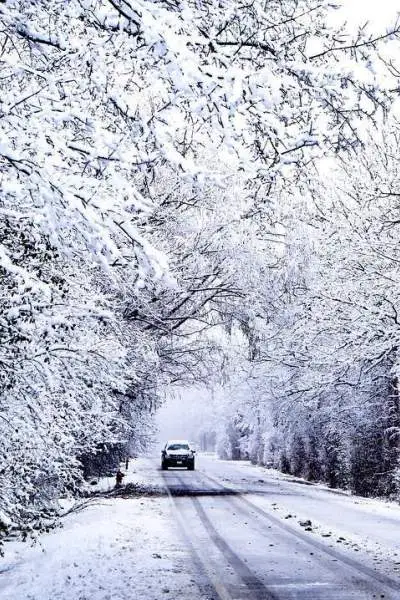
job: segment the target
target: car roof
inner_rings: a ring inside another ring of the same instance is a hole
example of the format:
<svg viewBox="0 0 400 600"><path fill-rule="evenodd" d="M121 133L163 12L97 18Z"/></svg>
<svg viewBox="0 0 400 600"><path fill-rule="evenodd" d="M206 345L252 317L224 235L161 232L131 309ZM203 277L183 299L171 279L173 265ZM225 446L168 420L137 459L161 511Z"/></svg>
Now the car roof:
<svg viewBox="0 0 400 600"><path fill-rule="evenodd" d="M190 445L188 441L189 440L179 439L177 440L169 440L167 441L167 445L176 444L185 444Z"/></svg>

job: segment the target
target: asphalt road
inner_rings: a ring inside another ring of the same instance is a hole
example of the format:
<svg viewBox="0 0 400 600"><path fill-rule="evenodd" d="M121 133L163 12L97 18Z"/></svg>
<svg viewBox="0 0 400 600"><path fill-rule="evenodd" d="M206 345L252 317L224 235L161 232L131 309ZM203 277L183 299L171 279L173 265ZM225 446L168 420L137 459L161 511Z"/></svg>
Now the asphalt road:
<svg viewBox="0 0 400 600"><path fill-rule="evenodd" d="M397 550L400 527L400 511L380 510L379 503L369 503L312 486L273 478L268 473L250 465L223 462L202 456L198 462L198 469L193 472L177 469L160 472L183 537L192 554L197 578L205 598L216 600L359 600L379 598L390 600L400 600L400 580L397 563Z"/></svg>

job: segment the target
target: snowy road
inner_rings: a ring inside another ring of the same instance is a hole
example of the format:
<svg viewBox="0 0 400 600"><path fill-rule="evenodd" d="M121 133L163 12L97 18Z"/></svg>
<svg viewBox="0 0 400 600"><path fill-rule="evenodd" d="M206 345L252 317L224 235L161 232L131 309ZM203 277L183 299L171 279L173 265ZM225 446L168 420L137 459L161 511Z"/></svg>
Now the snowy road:
<svg viewBox="0 0 400 600"><path fill-rule="evenodd" d="M400 520L400 510L394 506L333 493L328 490L271 477L266 470L243 463L228 463L201 456L198 470L194 473L173 469L162 475L175 505L177 519L193 552L214 588L214 597L228 599L326 600L380 598L400 599L400 580L397 576L397 551Z"/></svg>
<svg viewBox="0 0 400 600"><path fill-rule="evenodd" d="M400 549L398 543L400 520L400 507L394 504L359 498L290 480L275 472L245 463L219 461L210 456L199 455L195 472L173 469L162 473L158 458L132 461L126 480L157 486L159 493L150 497L109 498L65 519L64 527L42 536L39 544L33 547L17 541L7 544L6 555L0 562L0 596L2 600L156 600L166 597L175 600L361 600L377 598L400 599ZM102 488L114 485L111 479L102 481Z"/></svg>

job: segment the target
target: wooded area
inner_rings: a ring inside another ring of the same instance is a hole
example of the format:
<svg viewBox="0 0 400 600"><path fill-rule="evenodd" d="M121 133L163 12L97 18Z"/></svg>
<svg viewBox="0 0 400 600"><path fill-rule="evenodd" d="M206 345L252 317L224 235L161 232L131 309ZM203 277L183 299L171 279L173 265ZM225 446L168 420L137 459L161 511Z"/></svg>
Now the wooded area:
<svg viewBox="0 0 400 600"><path fill-rule="evenodd" d="M222 455L242 455L291 473L370 495L396 496L399 492L399 233L398 82L400 67L394 60L400 26L374 36L365 27L354 36L336 22L334 5L314 0L203 0L47 0L0 0L0 274L0 528L21 527L28 531L49 526L57 514L56 498L79 493L84 476L111 471L122 456L139 452L153 436L153 415L169 386L207 385L215 390L212 414L217 416L217 444Z"/></svg>

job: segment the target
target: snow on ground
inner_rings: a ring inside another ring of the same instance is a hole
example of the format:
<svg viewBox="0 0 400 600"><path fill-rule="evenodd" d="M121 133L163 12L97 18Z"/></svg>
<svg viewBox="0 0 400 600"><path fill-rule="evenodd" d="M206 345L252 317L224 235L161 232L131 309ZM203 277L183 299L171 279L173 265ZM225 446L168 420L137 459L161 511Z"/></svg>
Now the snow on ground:
<svg viewBox="0 0 400 600"><path fill-rule="evenodd" d="M39 543L32 547L29 543L15 542L6 543L6 556L0 559L0 599L5 600L159 600L163 598L189 598L195 600L202 596L192 577L193 568L190 555L180 535L171 512L171 507L167 497L143 497L145 498L111 499L97 501L81 512L64 518L64 527L42 536ZM132 463L126 480L135 481L135 468ZM111 487L111 481L102 481L103 488ZM144 472L146 465L138 461ZM137 480L145 479L142 472Z"/></svg>
<svg viewBox="0 0 400 600"><path fill-rule="evenodd" d="M125 463L121 463L121 470L124 474L123 483L125 485L131 483L142 485L158 487L163 487L163 483L159 473L155 468L154 457L150 464L146 458L138 459L130 459L127 470L125 467ZM86 489L91 492L109 492L115 488L115 476L98 478L94 477L87 484Z"/></svg>

